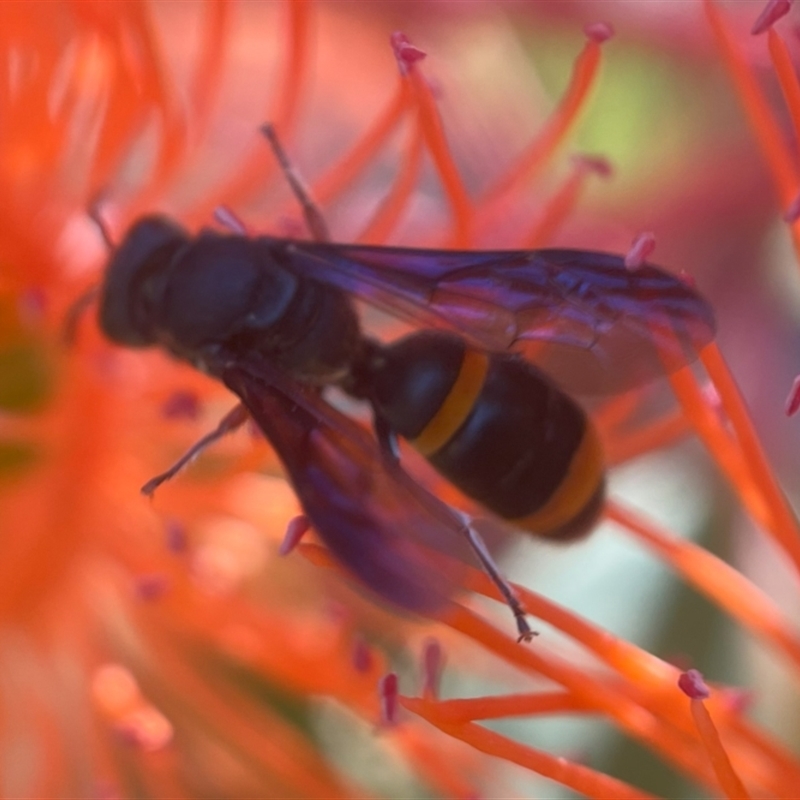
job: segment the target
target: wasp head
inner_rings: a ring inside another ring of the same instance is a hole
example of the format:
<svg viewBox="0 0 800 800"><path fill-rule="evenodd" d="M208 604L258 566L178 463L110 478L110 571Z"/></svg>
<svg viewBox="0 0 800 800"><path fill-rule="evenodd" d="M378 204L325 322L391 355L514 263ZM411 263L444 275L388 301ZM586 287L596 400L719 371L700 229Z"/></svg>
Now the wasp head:
<svg viewBox="0 0 800 800"><path fill-rule="evenodd" d="M185 230L164 216L148 216L140 219L130 228L122 242L114 251L107 266L101 292L99 315L101 329L113 341L132 347L143 347L158 343L153 326L153 308L157 305L162 294L169 267L178 251L189 243L189 235Z"/></svg>

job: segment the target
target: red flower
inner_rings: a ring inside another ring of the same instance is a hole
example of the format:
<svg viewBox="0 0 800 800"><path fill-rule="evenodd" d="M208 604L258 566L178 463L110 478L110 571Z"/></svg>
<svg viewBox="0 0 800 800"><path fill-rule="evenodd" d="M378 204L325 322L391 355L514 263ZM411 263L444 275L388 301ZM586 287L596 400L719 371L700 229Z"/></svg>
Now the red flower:
<svg viewBox="0 0 800 800"><path fill-rule="evenodd" d="M278 4L7 3L0 10L0 184L3 188L0 234L0 674L4 795L350 797L420 791L455 797L537 792L536 785L477 754L487 752L591 797L649 797L675 789L622 764L612 778L589 743L592 768L551 738L538 750L520 727L492 730L479 721L551 715L598 716L706 792L789 798L800 783L800 762L747 717L741 693L713 681L745 679L715 660L701 665L711 686L709 699L681 694L678 668L537 593L517 589L543 634L527 646L516 643L507 608L481 606L474 595L497 596L483 572L467 572L465 589L435 620L401 618L364 597L318 545L304 540L288 558L277 558L284 530L300 509L266 442L244 431L230 436L146 502L137 489L216 423L234 401L219 385L160 354L126 352L103 341L93 320L82 318L66 344L63 325L75 300L97 281L106 250L86 211L96 202L114 240L143 211L166 209L190 225L208 224L215 206L227 206L251 228L295 232L300 214L256 129L272 121L340 240L464 247L536 247L554 243L624 251L642 231L656 231L658 260L689 271L716 295L725 352L734 310L747 307L746 325L762 319L735 286L776 211L739 120L718 127L717 87L665 115L652 137L631 133L677 95L688 52L697 76L723 59L750 114L785 211L800 194L796 168L751 64L765 60L729 28L727 12L706 1L707 29L690 14L661 27L625 2L601 5L619 35L592 19L563 18L565 4L345 4L294 2ZM630 463L673 492L672 505L729 533L731 517L752 520L771 540L787 572L800 566L796 520L719 348L711 344L696 364L669 376L675 404L648 386L594 408L612 464ZM607 518L782 659L792 674L800 670L800 639L786 612L731 565L650 517L681 520L674 507L632 511L630 476L608 504ZM601 133L585 109L599 91L596 107L624 133L613 184L609 160L566 151L582 121L587 140ZM643 595L617 619L654 648L667 595ZM574 588L613 544L611 530L557 557L577 566L558 586ZM770 27L766 43L793 119L800 95L785 42ZM559 90L548 109L527 102L548 97L530 60L558 74ZM712 456L671 457L663 452L692 433ZM624 597L620 580L590 587L588 617L605 597ZM423 649L424 691L413 691L408 664ZM611 46L627 66L608 65L613 97L598 76ZM439 700L436 689L441 668L447 692L471 696ZM684 639L691 659L702 660L701 642ZM459 502L454 489L430 479L443 498ZM380 777L364 765L366 755L383 759ZM700 613L696 609L674 620L686 630ZM724 502L714 504L719 477L729 486ZM755 269L745 287L763 284ZM400 20L405 33L387 41Z"/></svg>

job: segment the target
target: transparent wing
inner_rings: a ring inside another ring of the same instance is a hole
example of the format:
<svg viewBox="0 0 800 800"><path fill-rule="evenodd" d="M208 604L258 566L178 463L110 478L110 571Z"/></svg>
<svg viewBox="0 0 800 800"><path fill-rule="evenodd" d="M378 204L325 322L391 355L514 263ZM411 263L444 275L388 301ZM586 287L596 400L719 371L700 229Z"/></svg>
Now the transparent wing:
<svg viewBox="0 0 800 800"><path fill-rule="evenodd" d="M332 408L319 395L305 390L272 372L263 373L261 364L256 372L237 365L223 372L224 383L237 394L274 447L284 465L306 515L335 557L367 586L386 600L412 611L429 612L441 607L457 583L458 562L440 555L458 545L460 522L456 514L384 457L371 436L356 423Z"/></svg>
<svg viewBox="0 0 800 800"><path fill-rule="evenodd" d="M715 319L709 303L687 283L655 266L627 269L621 256L578 250L501 251L448 251L267 240L271 247L283 247L290 263L300 272L339 287L385 311L422 325L451 328L484 349L518 351L544 368L566 389L585 394L611 393L633 387L688 363L715 337Z"/></svg>

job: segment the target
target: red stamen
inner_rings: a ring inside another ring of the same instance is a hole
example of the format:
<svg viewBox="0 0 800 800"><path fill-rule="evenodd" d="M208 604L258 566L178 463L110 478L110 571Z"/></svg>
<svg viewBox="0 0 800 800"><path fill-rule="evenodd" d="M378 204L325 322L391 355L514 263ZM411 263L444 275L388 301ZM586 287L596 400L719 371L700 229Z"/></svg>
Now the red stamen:
<svg viewBox="0 0 800 800"><path fill-rule="evenodd" d="M411 100L408 82L400 78L396 93L371 126L349 151L335 163L333 167L313 184L311 194L320 205L324 205L347 188L370 163L378 151L385 143L409 109Z"/></svg>
<svg viewBox="0 0 800 800"><path fill-rule="evenodd" d="M770 532L785 551L797 569L800 569L800 542L796 517L790 507L773 474L735 381L716 346L711 344L701 353L701 360L718 391L726 414L731 424L763 505L769 512L769 516L765 521Z"/></svg>
<svg viewBox="0 0 800 800"><path fill-rule="evenodd" d="M706 382L701 387L701 392L704 402L708 407L719 415L721 415L722 409L722 402L718 391L715 385L711 382Z"/></svg>
<svg viewBox="0 0 800 800"><path fill-rule="evenodd" d="M453 213L454 223L454 236L450 246L467 248L471 245L474 208L452 154L439 114L435 98L430 86L420 71L415 69L407 72L406 79L412 94L412 101L416 111L416 123L425 145L429 153Z"/></svg>
<svg viewBox="0 0 800 800"><path fill-rule="evenodd" d="M281 69L282 75L278 82L279 88L270 109L262 117L270 120L283 139L290 138L299 111L301 98L306 96L304 88L309 76L310 57L312 48L313 4L305 0L297 0L286 5L288 16L287 31L283 38L286 48ZM210 193L209 197L222 199L226 202L236 205L255 192L260 191L276 170L277 165L268 148L259 145L247 158L242 160L241 165L234 175L215 191ZM209 216L212 209L200 203L193 211L193 215L202 218Z"/></svg>
<svg viewBox="0 0 800 800"><path fill-rule="evenodd" d="M585 187L588 177L593 174L603 177L610 175L612 170L609 162L605 159L597 157L578 156L573 159L574 166L572 172L552 197L544 204L541 216L522 240L523 246L532 249L543 246L553 238L557 230L573 212Z"/></svg>
<svg viewBox="0 0 800 800"><path fill-rule="evenodd" d="M768 32L768 47L771 61L781 89L794 131L795 141L800 134L800 87L793 59L786 44L776 30L770 28ZM786 214L791 214L794 206L797 201L795 197L789 204ZM795 219L789 219L790 223Z"/></svg>
<svg viewBox="0 0 800 800"><path fill-rule="evenodd" d="M759 35L767 31L778 20L787 14L791 7L791 0L768 0L767 4L755 22L751 30L751 35Z"/></svg>
<svg viewBox="0 0 800 800"><path fill-rule="evenodd" d="M555 151L565 140L581 111L586 107L589 94L595 83L602 60L601 40L589 35L589 39L575 61L569 85L551 116L537 135L523 153L487 193L482 202L494 204L523 184L532 180L547 163Z"/></svg>
<svg viewBox="0 0 800 800"><path fill-rule="evenodd" d="M747 800L750 796L734 770L716 727L703 701L711 694L701 675L697 670L689 670L681 675L679 686L691 699L690 708L692 717L721 789L730 800Z"/></svg>
<svg viewBox="0 0 800 800"><path fill-rule="evenodd" d="M778 122L752 70L737 46L713 0L704 0L704 7L708 20L724 58L750 123L769 166L782 202L788 204L797 193L798 180L794 157L786 144L782 125Z"/></svg>
<svg viewBox="0 0 800 800"><path fill-rule="evenodd" d="M386 241L407 207L418 181L422 164L423 150L423 140L420 130L415 130L412 135L412 139L407 148L391 189L384 198L371 220L356 240L361 243L382 243Z"/></svg>
<svg viewBox="0 0 800 800"><path fill-rule="evenodd" d="M198 49L200 55L193 77L189 94L191 103L194 108L194 125L201 131L206 131L211 111L218 94L224 70L225 59L232 40L230 33L233 11L232 4L222 2L206 3L204 7L205 15L202 34L202 42Z"/></svg>

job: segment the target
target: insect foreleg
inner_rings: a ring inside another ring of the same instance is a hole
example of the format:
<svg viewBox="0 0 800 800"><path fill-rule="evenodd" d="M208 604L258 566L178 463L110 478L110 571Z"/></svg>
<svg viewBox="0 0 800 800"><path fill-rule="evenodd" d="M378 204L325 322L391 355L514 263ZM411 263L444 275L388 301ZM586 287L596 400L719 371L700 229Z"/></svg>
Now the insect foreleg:
<svg viewBox="0 0 800 800"><path fill-rule="evenodd" d="M226 435L240 428L249 418L249 414L243 404L239 403L224 416L215 429L204 436L185 452L169 469L149 480L141 489L141 493L150 497L162 483L170 479L208 447Z"/></svg>

